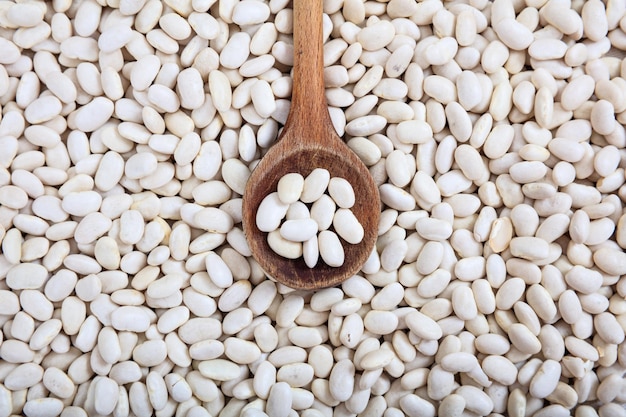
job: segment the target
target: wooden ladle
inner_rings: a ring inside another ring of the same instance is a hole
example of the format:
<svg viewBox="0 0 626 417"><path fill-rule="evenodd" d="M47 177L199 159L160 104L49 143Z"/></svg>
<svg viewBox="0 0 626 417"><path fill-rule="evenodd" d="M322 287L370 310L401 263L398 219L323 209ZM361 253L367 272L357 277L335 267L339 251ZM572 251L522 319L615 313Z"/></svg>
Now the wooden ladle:
<svg viewBox="0 0 626 417"><path fill-rule="evenodd" d="M334 286L357 273L370 255L376 240L380 208L380 196L372 177L365 165L348 147L337 134L331 121L326 102L323 72L322 0L293 0L294 63L292 96L290 112L278 141L264 156L252 173L247 183L243 197L243 226L252 254L265 272L279 282L296 289L313 289ZM353 245L342 240L345 254L345 263L339 267L330 267L320 259L314 268L309 268L302 258L294 260L284 258L272 251L267 242L267 233L260 232L256 225L256 214L261 201L270 193L276 191L279 179L286 174L296 171L306 177L314 168L326 168L333 177L342 177L350 182L356 195L356 202L352 210L364 229L364 237L361 243Z"/></svg>

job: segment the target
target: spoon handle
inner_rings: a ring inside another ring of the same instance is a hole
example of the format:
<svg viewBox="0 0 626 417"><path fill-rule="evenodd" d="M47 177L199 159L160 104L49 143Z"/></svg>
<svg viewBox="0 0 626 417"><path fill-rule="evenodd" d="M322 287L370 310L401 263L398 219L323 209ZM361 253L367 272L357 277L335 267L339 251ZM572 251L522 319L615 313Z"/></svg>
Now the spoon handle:
<svg viewBox="0 0 626 417"><path fill-rule="evenodd" d="M307 138L313 136L306 130L314 124L331 126L325 95L323 55L323 36L322 32L323 0L293 0L293 27L294 49L293 84L292 91L291 108L286 125L294 124L291 128L300 128Z"/></svg>

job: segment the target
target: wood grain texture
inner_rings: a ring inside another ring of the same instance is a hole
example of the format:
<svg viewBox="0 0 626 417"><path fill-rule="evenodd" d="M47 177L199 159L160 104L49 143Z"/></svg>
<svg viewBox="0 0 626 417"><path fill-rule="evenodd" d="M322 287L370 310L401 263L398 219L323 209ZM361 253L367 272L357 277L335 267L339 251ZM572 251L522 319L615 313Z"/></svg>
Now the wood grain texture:
<svg viewBox="0 0 626 417"><path fill-rule="evenodd" d="M243 198L243 226L252 254L265 272L279 282L291 287L301 289L312 289L333 286L356 274L370 255L376 241L380 207L380 199L378 190L367 168L337 135L330 118L324 94L322 37L322 0L294 0L294 60L292 97L290 113L278 141L266 154L257 166L248 181ZM364 240L355 246L341 240L345 253L345 262L343 266L335 268L327 265L320 259L316 268L308 268L302 258L295 260L286 259L273 252L267 242L267 233L260 232L256 225L256 211L264 197L276 190L279 179L287 173L298 172L306 177L314 168L326 168L332 176L345 178L352 184L356 198L356 205L351 209L365 230Z"/></svg>

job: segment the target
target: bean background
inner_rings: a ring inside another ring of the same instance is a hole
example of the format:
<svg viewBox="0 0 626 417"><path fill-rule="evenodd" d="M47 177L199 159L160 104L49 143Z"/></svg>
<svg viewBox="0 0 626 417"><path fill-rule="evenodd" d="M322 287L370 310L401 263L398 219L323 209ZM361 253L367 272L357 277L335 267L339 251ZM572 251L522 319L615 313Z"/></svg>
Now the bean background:
<svg viewBox="0 0 626 417"><path fill-rule="evenodd" d="M274 141L288 113L291 90L292 14L288 0L29 0L0 2L0 416L271 416L626 416L626 284L625 157L626 133L626 0L456 0L324 0L324 51L326 94L334 127L370 169L380 190L382 212L376 249L360 273L338 287L314 292L291 290L268 279L250 255L241 226L241 196L249 173Z"/></svg>

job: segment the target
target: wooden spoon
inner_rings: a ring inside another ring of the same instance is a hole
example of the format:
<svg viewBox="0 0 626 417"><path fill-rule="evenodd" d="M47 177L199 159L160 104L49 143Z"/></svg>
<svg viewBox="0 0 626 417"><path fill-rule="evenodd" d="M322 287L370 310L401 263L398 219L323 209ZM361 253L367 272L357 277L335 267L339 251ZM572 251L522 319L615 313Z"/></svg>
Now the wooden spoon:
<svg viewBox="0 0 626 417"><path fill-rule="evenodd" d="M332 124L326 103L323 73L322 0L293 0L294 56L292 97L290 113L278 141L264 156L252 173L247 183L243 197L243 226L252 254L265 272L279 282L296 289L313 289L334 286L357 273L372 252L376 240L380 208L380 199L378 190L369 171L359 158L350 150L337 134ZM267 195L276 190L279 179L286 174L297 171L305 177L315 168L326 168L333 177L342 177L350 182L356 194L356 204L351 209L363 227L365 234L361 243L354 245L341 240L345 254L345 263L339 267L329 267L320 258L315 268L309 268L302 258L292 260L284 258L272 251L267 242L267 233L260 232L256 225L256 213L260 203Z"/></svg>

